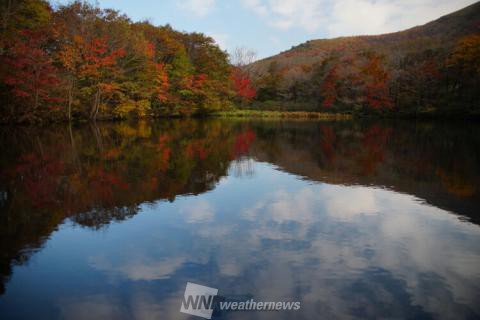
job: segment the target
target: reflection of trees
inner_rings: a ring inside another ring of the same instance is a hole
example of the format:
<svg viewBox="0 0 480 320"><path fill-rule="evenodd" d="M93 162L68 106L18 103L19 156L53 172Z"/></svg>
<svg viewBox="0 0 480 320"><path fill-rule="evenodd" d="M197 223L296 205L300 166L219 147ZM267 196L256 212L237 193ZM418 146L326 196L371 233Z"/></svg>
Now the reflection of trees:
<svg viewBox="0 0 480 320"><path fill-rule="evenodd" d="M2 254L0 265L2 275L9 275L12 262L22 264L66 218L86 227L99 228L113 221L122 221L135 215L140 204L163 199L173 201L178 195L202 193L215 187L221 177L226 175L229 168L234 176L249 176L254 174L254 162L252 158L272 163L286 171L317 181L345 185L359 184L386 187L417 196L437 206L469 217L475 222L479 222L478 203L480 144L478 128L471 126L452 126L424 123L413 124L401 122L376 124L344 122L331 123L284 121L251 122L180 120L155 123L140 122L135 124L122 123L62 128L39 129L26 127L0 130L0 142L6 147L0 155L0 245Z"/></svg>
<svg viewBox="0 0 480 320"><path fill-rule="evenodd" d="M235 177L250 177L254 176L255 172L254 167L254 160L250 158L243 158L235 160L232 163L232 167L233 173Z"/></svg>
<svg viewBox="0 0 480 320"><path fill-rule="evenodd" d="M419 123L413 124L407 122L359 123L344 122L328 123L280 123L261 123L258 129L254 126L258 137L251 152L260 160L273 163L287 171L315 181L347 185L358 184L385 187L417 196L436 206L467 216L476 222L480 222L478 214L479 201L478 190L476 186L480 185L479 176L480 151L479 129L472 125L467 125Z"/></svg>
<svg viewBox="0 0 480 320"><path fill-rule="evenodd" d="M22 128L13 132L0 132L2 144L10 148L1 155L0 198L1 274L8 276L11 262L23 263L43 242L66 217L85 227L99 228L113 221L121 221L136 215L139 204L164 199L173 201L177 195L202 193L213 188L222 176L226 175L232 158L246 155L254 137L251 130L243 129L243 125L225 125L216 121L170 121L157 124L140 123L134 124L123 123L98 126L92 124L81 128L61 127L49 129Z"/></svg>

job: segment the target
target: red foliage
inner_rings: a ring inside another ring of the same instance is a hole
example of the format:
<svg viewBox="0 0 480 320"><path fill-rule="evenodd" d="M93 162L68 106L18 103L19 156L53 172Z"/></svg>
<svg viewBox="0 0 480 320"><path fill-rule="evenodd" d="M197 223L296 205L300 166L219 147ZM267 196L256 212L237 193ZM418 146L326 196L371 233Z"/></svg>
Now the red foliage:
<svg viewBox="0 0 480 320"><path fill-rule="evenodd" d="M250 129L238 134L235 141L233 153L235 157L237 157L242 156L247 154L250 148L251 143L256 139L256 134Z"/></svg>
<svg viewBox="0 0 480 320"><path fill-rule="evenodd" d="M87 46L84 55L85 63L82 68L82 74L86 76L95 77L100 77L103 72L110 72L114 73L117 72L116 66L118 58L125 56L125 50L122 48L109 51L108 42L106 38L94 38Z"/></svg>
<svg viewBox="0 0 480 320"><path fill-rule="evenodd" d="M364 135L363 141L364 155L360 160L363 170L366 175L372 174L376 170L377 166L383 162L384 158L384 150L390 136L393 130L389 127L383 128L376 125L370 128Z"/></svg>
<svg viewBox="0 0 480 320"><path fill-rule="evenodd" d="M365 94L367 102L369 106L375 109L379 109L383 107L390 108L394 107L388 91L388 88L385 83L381 82L366 85L365 90Z"/></svg>
<svg viewBox="0 0 480 320"><path fill-rule="evenodd" d="M327 108L331 107L335 101L337 96L336 84L337 78L337 72L338 68L335 64L335 66L331 68L321 86L321 94L324 100L323 101L322 105Z"/></svg>
<svg viewBox="0 0 480 320"><path fill-rule="evenodd" d="M114 198L114 189L120 189L127 190L129 187L129 183L125 182L116 173L107 171L103 168L99 167L93 169L89 172L90 188L94 193L98 195L101 201L105 204L109 204L113 202Z"/></svg>
<svg viewBox="0 0 480 320"><path fill-rule="evenodd" d="M369 106L375 109L379 109L383 107L389 108L393 108L393 103L390 96L388 87L387 82L389 80L389 76L386 70L383 68L381 58L375 55L369 58L369 60L363 69L364 74L367 75L367 81L365 87L365 95L367 103Z"/></svg>
<svg viewBox="0 0 480 320"><path fill-rule="evenodd" d="M193 141L187 145L186 150L186 154L189 159L193 159L197 155L198 159L203 160L205 159L207 155L207 151L206 150L201 144L199 141Z"/></svg>
<svg viewBox="0 0 480 320"><path fill-rule="evenodd" d="M256 94L256 90L247 74L244 73L241 69L237 68L232 69L231 77L232 83L237 96L244 99L248 101L254 98Z"/></svg>
<svg viewBox="0 0 480 320"><path fill-rule="evenodd" d="M34 207L41 208L50 207L55 205L57 200L57 193L61 185L61 178L65 173L65 166L63 162L52 157L46 156L40 156L34 153L30 153L21 156L19 159L19 164L16 166L14 171L16 176L20 179L27 195Z"/></svg>
<svg viewBox="0 0 480 320"><path fill-rule="evenodd" d="M13 46L8 51L8 55L4 61L6 73L2 78L3 82L11 87L11 91L15 97L28 101L31 107L36 108L42 102L57 102L61 100L57 97L51 96L52 88L58 84L57 71L44 47L49 38L45 31L23 31Z"/></svg>

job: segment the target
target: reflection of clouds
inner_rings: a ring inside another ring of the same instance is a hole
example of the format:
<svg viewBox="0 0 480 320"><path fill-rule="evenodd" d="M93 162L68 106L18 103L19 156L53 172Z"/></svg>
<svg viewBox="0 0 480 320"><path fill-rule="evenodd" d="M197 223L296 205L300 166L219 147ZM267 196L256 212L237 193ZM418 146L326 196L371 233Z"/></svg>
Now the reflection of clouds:
<svg viewBox="0 0 480 320"><path fill-rule="evenodd" d="M396 305L405 304L399 312L404 312L416 304L424 307L417 312L432 312L437 315L469 314L465 306L476 306L475 300L480 290L480 248L475 245L480 239L478 227L460 221L454 216L440 209L426 205L414 197L386 190L364 187L345 187L325 185L304 187L289 193L282 191L267 195L241 213L243 218L256 224L243 236L255 252L264 252L263 256L236 267L242 268L244 273L255 264L268 265L267 274L258 273L256 291L265 296L296 296L295 287L309 288L303 297L307 308L312 307L311 313L319 308L332 316L346 316L349 306L353 308L370 306L373 317L378 316L374 302ZM270 251L271 246L265 247L265 239L278 243L280 252ZM291 242L300 240L309 244L293 250L288 249ZM361 291L355 295L350 286L360 286ZM368 302L368 292L375 294ZM399 301L409 296L411 300ZM286 226L287 221L295 223ZM480 307L476 307L476 312L480 312Z"/></svg>
<svg viewBox="0 0 480 320"><path fill-rule="evenodd" d="M213 206L207 201L203 199L198 200L189 202L184 205L184 206L180 208L180 213L185 216L185 221L188 223L196 223L205 222L213 220L215 213Z"/></svg>
<svg viewBox="0 0 480 320"><path fill-rule="evenodd" d="M116 299L111 296L102 294L90 295L65 299L60 299L58 303L61 319L85 320L96 319L114 320L131 319L143 320L156 319L185 319L185 316L178 311L183 297L183 287L182 290L172 292L164 299L159 299L146 290L142 289L134 289L131 295L126 299Z"/></svg>
<svg viewBox="0 0 480 320"><path fill-rule="evenodd" d="M371 188L353 187L342 187L327 185L322 185L322 188L305 187L294 193L289 193L284 190L280 190L253 205L251 208L245 209L243 213L244 217L250 220L259 218L259 215L266 213L275 222L280 223L291 221L304 223L314 221L315 217L324 212L336 219L348 221L352 220L356 215L374 214L379 213L379 207L376 198L377 190Z"/></svg>
<svg viewBox="0 0 480 320"><path fill-rule="evenodd" d="M175 257L158 261L147 261L135 259L129 260L120 264L115 265L108 260L103 256L89 257L89 265L98 270L108 272L112 275L120 275L134 281L139 280L146 280L148 281L168 278L187 260L183 257Z"/></svg>
<svg viewBox="0 0 480 320"><path fill-rule="evenodd" d="M144 290L138 290L133 296L131 301L132 309L132 318L141 320L160 319L186 319L185 315L179 312L180 307L184 292L186 286L182 286L178 291L169 292L167 297L163 299L159 299L154 295Z"/></svg>
<svg viewBox="0 0 480 320"><path fill-rule="evenodd" d="M63 319L79 320L100 319L129 319L128 309L118 301L113 300L110 296L98 294L84 297L73 300L64 300L59 304L60 310L60 318Z"/></svg>
<svg viewBox="0 0 480 320"><path fill-rule="evenodd" d="M182 317L178 311L186 280L199 281L219 288L222 295L253 294L255 299L285 301L298 299L302 301L301 314L291 314L290 318L310 318L320 313L324 318L355 318L359 309L365 318L417 318L427 317L462 318L480 311L476 300L480 291L480 234L477 226L459 221L456 217L440 209L426 205L414 197L382 189L336 186L325 184L309 185L297 182L293 185L278 184L278 191L267 193L259 192L244 201L245 208L234 208L229 215L215 215L215 208L221 208L221 203L209 202L199 197L193 197L177 206L181 215L172 215L176 220L164 220L158 215L151 215L160 224L142 239L132 238L131 246L137 251L121 257L109 256L109 261L100 255L90 259L90 264L97 269L132 280L153 280L169 278L166 282L173 283L171 292L160 297L144 291L131 293L128 310L133 318L141 319ZM100 299L98 305L90 305L80 299L85 306L99 309L96 314L115 315L122 307L106 306L105 299ZM290 316L282 313L255 313L248 316L264 319ZM224 185L223 192L247 193L230 180ZM162 250L154 251L144 244L152 239L162 243ZM159 282L149 281L138 286L158 290ZM209 195L209 199L221 198L225 194ZM258 170L259 180L264 173L279 174ZM167 241L173 233L177 242ZM241 318L246 315L239 313L230 317ZM378 306L391 306L388 310Z"/></svg>
<svg viewBox="0 0 480 320"><path fill-rule="evenodd" d="M342 220L351 221L356 215L363 214L373 214L379 212L375 197L376 191L373 189L361 187L351 187L329 186L322 190L321 196L325 204L326 212L333 217Z"/></svg>
<svg viewBox="0 0 480 320"><path fill-rule="evenodd" d="M275 223L282 223L290 221L297 222L308 222L313 220L315 213L314 202L316 201L314 192L309 188L304 188L293 194L281 189L266 199L256 203L254 206L243 211L244 217L250 220L263 219L262 215L267 214Z"/></svg>

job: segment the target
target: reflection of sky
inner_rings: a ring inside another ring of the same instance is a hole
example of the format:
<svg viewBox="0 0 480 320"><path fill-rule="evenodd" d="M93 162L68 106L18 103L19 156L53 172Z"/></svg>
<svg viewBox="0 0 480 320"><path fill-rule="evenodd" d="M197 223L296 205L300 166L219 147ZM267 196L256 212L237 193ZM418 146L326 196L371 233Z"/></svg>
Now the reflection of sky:
<svg viewBox="0 0 480 320"><path fill-rule="evenodd" d="M314 318L318 315L327 318L373 317L427 318L431 316L449 318L480 317L478 299L480 292L480 231L477 226L459 221L457 217L444 211L424 204L414 197L386 190L366 187L348 187L306 182L263 163L251 163L247 175L235 173L222 180L213 191L197 196L179 197L174 203L162 202L143 206L140 214L127 221L113 224L97 232L66 223L53 235L43 250L33 257L28 265L16 268L0 305L8 305L10 310L22 310L25 316L38 314L73 319L173 318L186 319L185 315L179 313L180 301L187 281L216 287L223 296L247 296L259 300L275 301L302 300L302 309L293 315ZM289 313L250 313L249 317L268 318L291 317ZM242 313L228 314L229 318L242 318ZM29 309L21 308L28 301Z"/></svg>

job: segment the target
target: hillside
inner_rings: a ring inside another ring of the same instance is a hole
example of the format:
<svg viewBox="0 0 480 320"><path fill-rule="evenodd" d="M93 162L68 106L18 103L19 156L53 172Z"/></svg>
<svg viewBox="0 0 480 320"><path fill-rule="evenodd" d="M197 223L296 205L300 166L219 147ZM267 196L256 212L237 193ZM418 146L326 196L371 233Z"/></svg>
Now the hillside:
<svg viewBox="0 0 480 320"><path fill-rule="evenodd" d="M343 37L334 39L324 39L308 41L280 54L253 63L248 69L258 86L258 100L265 102L270 106L277 105L272 101L281 101L285 108L334 109L384 109L411 112L478 112L478 86L480 51L480 1L470 6L426 24L403 31L387 34L372 36ZM433 90L443 87L443 92Z"/></svg>

